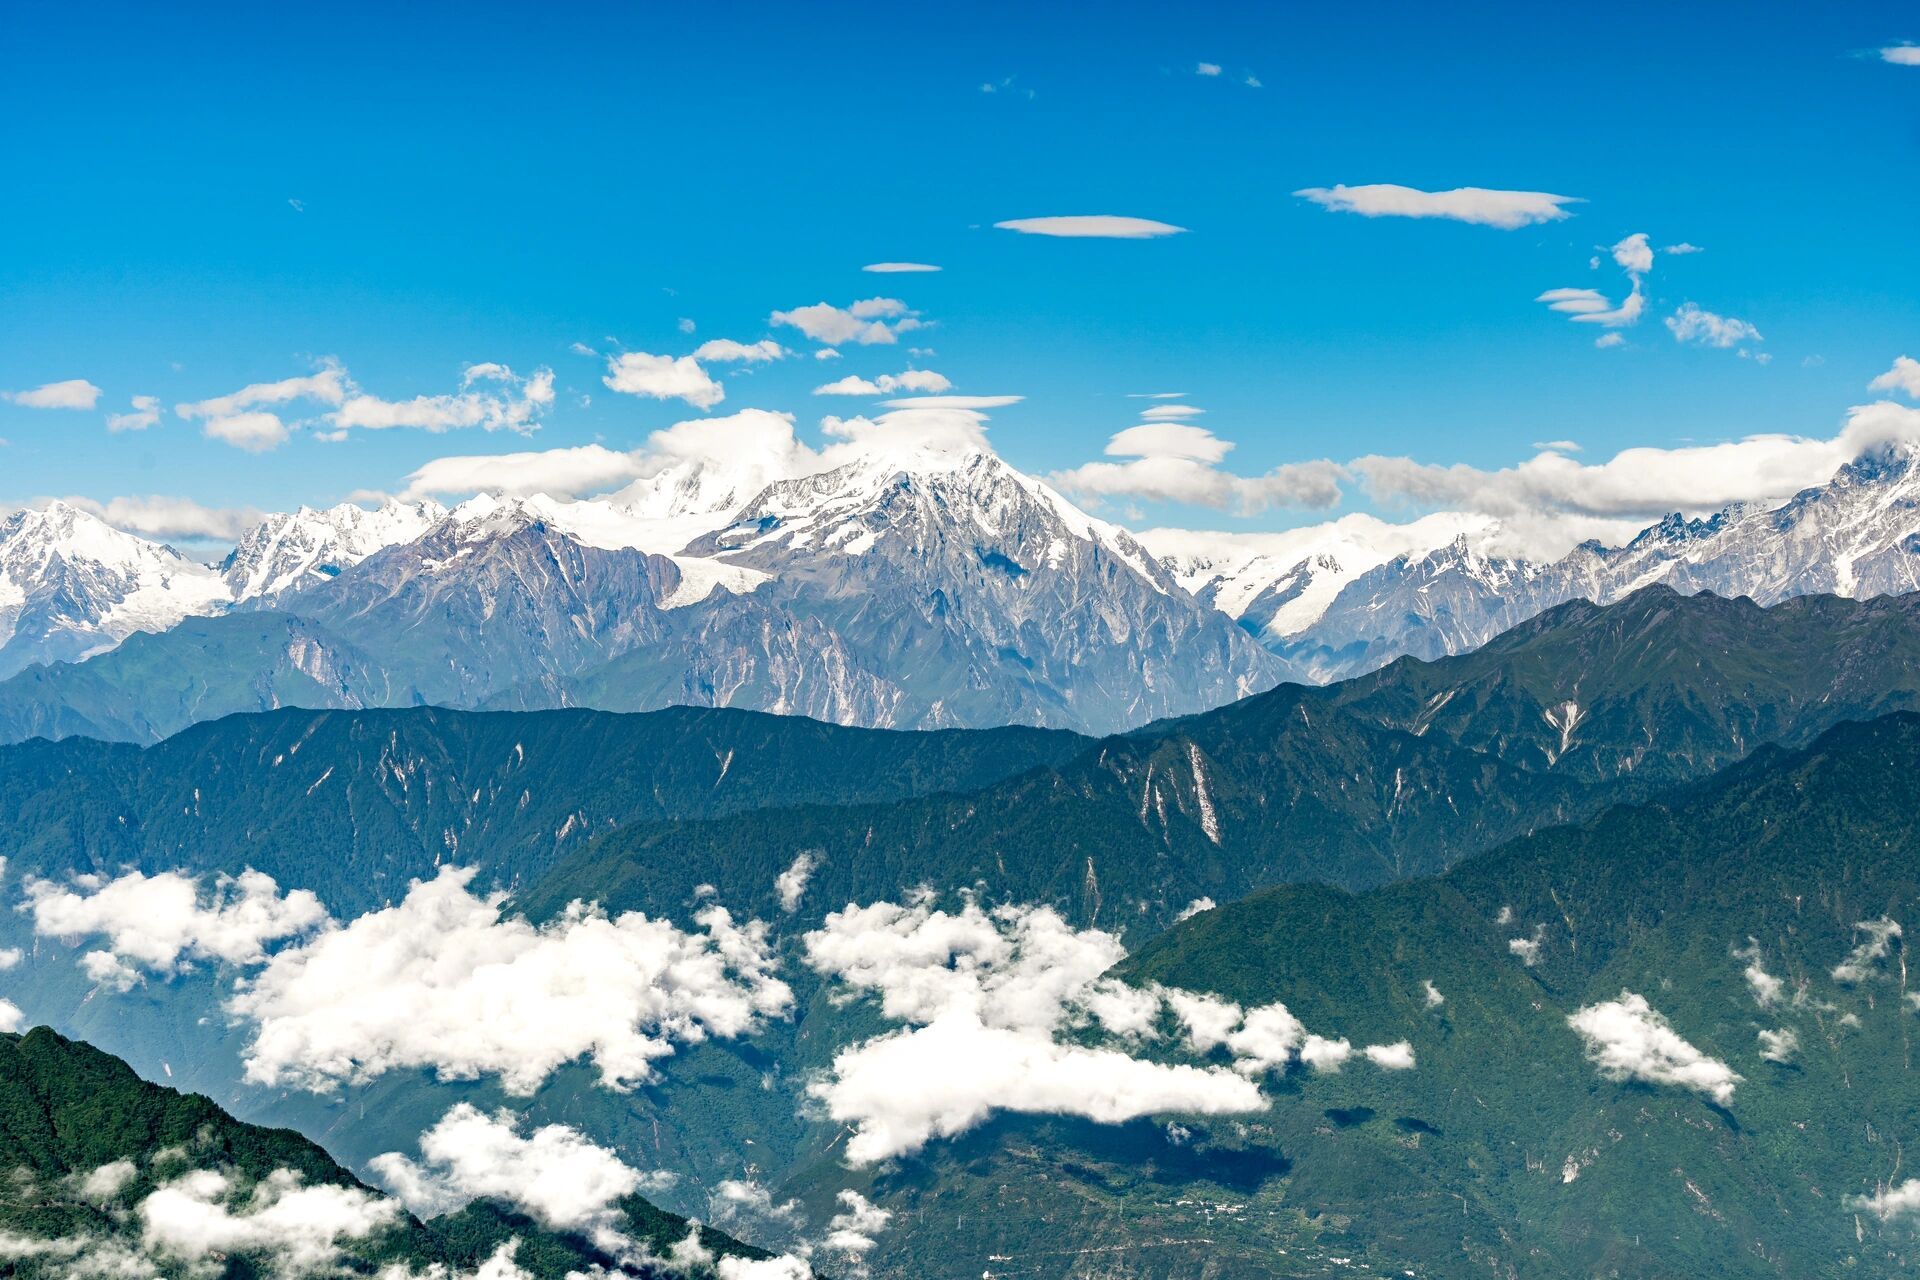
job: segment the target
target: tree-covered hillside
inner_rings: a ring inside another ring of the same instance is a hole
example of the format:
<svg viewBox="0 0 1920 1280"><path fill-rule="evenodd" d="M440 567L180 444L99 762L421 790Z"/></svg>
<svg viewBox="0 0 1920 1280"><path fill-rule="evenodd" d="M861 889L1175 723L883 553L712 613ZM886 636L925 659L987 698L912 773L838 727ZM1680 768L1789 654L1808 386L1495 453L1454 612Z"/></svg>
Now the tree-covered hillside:
<svg viewBox="0 0 1920 1280"><path fill-rule="evenodd" d="M1616 807L1584 825L1546 831L1465 863L1448 875L1353 895L1320 886L1282 887L1195 917L1138 953L1125 968L1130 979L1209 990L1243 1002L1284 1001L1307 1025L1337 1025L1356 1041L1406 1037L1419 1065L1386 1081L1362 1079L1344 1111L1277 1108L1270 1148L1290 1158L1289 1198L1349 1224L1343 1238L1366 1257L1426 1274L1813 1276L1898 1273L1917 1258L1911 1219L1872 1199L1912 1173L1903 1151L1920 1133L1920 1076L1915 1076L1916 1000L1910 995L1901 932L1920 906L1920 717L1904 714L1836 729L1799 755L1768 749L1720 777L1655 804ZM1569 1019L1608 1005L1617 1038L1584 1036ZM1700 1055L1664 1042L1663 1027Z"/></svg>
<svg viewBox="0 0 1920 1280"><path fill-rule="evenodd" d="M1030 768L1064 762L1088 741L1070 733L1022 728L916 733L850 728L748 711L683 707L636 715L577 710L513 714L418 708L393 711L283 711L225 718L193 727L148 748L75 739L0 747L0 838L17 870L42 871L256 867L288 884L311 888L337 909L359 909L405 891L407 882L446 861L480 866L509 883L530 881L557 857L607 831L639 822L715 817L773 804L895 802L920 794L974 790Z"/></svg>
<svg viewBox="0 0 1920 1280"><path fill-rule="evenodd" d="M118 1059L41 1026L23 1035L0 1035L0 1166L9 1173L0 1189L0 1260L13 1275L173 1275L250 1277L268 1272L298 1274L315 1270L324 1252L326 1271L367 1274L395 1263L415 1273L437 1263L468 1273L504 1255L527 1276L550 1280L597 1267L621 1267L616 1258L583 1234L551 1231L505 1204L482 1200L424 1223L347 1173L316 1145L292 1131L239 1123L205 1098L145 1082ZM621 1233L664 1258L696 1228L631 1194L617 1205ZM762 1260L770 1255L703 1227L698 1237L712 1256ZM643 1265L628 1274L656 1274Z"/></svg>

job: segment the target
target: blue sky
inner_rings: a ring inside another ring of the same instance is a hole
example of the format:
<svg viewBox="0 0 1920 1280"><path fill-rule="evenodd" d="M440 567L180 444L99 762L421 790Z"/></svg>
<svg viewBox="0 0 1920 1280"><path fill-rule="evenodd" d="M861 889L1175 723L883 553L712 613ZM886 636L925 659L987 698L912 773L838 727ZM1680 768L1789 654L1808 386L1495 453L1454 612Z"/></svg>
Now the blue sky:
<svg viewBox="0 0 1920 1280"><path fill-rule="evenodd" d="M705 339L779 340L798 355L730 377L716 414L751 407L793 411L810 439L820 416L867 407L808 394L829 377L899 373L912 345L963 394L1026 396L992 415L991 439L1016 466L1043 474L1090 462L1142 407L1128 392L1186 391L1238 472L1371 453L1492 469L1520 462L1543 440L1577 441L1590 461L1631 445L1671 446L1779 431L1826 438L1897 355L1920 352L1920 70L1874 52L1920 38L1911 6L1842 5L1776 18L1747 6L1627 6L1574 14L1559 6L954 6L480 6L397 15L372 7L158 10L75 4L12 6L0 68L0 389L84 378L103 392L92 411L0 405L0 497L169 495L213 507L279 507L385 488L439 456L600 443L625 450L698 408L609 392L604 361L569 347L685 355ZM213 441L171 407L310 372L333 356L363 391L388 400L453 393L471 362L553 369L557 396L535 433L361 431L329 444L307 429L264 453ZM1293 192L1341 183L1565 194L1571 216L1515 229L1331 211ZM1658 256L1645 277L1646 313L1616 347L1533 299L1556 286L1628 292L1606 248L1635 233L1704 252ZM818 363L800 332L768 326L773 310L899 297L928 327ZM1248 513L1130 497L1104 508L1135 523L1280 529L1330 514L1281 506ZM1061 239L995 229L1004 220L1088 213L1157 219L1189 230L1149 240ZM1677 341L1662 321L1687 301L1762 334L1723 348ZM157 397L161 419L144 431L105 430L136 394ZM939 264L939 273L874 275L859 268L882 259ZM1398 507L1350 485L1337 512Z"/></svg>

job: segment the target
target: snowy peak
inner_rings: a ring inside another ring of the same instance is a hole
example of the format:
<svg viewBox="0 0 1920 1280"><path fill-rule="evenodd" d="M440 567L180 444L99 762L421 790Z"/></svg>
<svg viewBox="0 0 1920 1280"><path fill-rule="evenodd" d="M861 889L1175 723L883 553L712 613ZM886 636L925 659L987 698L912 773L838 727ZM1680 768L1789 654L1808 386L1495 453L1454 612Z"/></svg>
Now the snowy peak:
<svg viewBox="0 0 1920 1280"><path fill-rule="evenodd" d="M218 612L229 600L219 575L166 546L113 528L100 518L70 504L55 501L43 509L18 511L0 522L0 675L8 675L35 661L75 661L112 647L134 632L166 630L187 617Z"/></svg>
<svg viewBox="0 0 1920 1280"><path fill-rule="evenodd" d="M1350 582L1398 557L1420 559L1463 538L1476 544L1490 537L1499 527L1492 518L1443 512L1405 525L1392 525L1368 515L1351 515L1327 524L1272 534L1208 533L1168 529L1148 531L1140 537L1185 589L1270 642L1282 641L1311 628Z"/></svg>
<svg viewBox="0 0 1920 1280"><path fill-rule="evenodd" d="M416 539L447 513L438 503L427 501L407 503L389 499L373 510L349 503L322 510L303 507L291 513L271 515L244 536L219 567L234 600L270 598L329 579L383 548Z"/></svg>
<svg viewBox="0 0 1920 1280"><path fill-rule="evenodd" d="M857 461L838 468L768 486L729 525L687 547L690 554L718 556L760 567L874 555L893 560L924 558L936 552L956 550L994 562L1015 576L1061 568L1073 554L1099 550L1160 591L1178 590L1171 577L1128 532L1088 516L1055 491L985 452L928 451L906 458L891 454Z"/></svg>

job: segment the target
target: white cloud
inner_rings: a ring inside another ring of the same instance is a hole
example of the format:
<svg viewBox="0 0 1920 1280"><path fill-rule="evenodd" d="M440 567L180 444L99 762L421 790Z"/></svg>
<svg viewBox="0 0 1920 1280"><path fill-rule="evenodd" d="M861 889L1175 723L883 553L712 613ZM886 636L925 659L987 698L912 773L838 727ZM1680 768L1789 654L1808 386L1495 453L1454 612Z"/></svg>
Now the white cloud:
<svg viewBox="0 0 1920 1280"><path fill-rule="evenodd" d="M1158 1112L1244 1113L1263 1106L1257 1087L1234 1071L1142 1061L1119 1049L1062 1044L1055 1037L1069 1028L1098 1024L1111 1033L1147 1034L1159 998L1099 976L1125 954L1116 937L1096 930L1074 931L1052 909L1003 907L989 913L970 900L959 913L943 912L924 899L910 906L882 903L835 912L805 940L809 965L847 990L878 994L883 1016L909 1025L839 1052L828 1075L809 1088L831 1117L856 1128L846 1153L856 1165L910 1153L935 1137L962 1133L998 1110L1077 1115L1110 1124Z"/></svg>
<svg viewBox="0 0 1920 1280"><path fill-rule="evenodd" d="M1660 249L1663 254L1679 256L1696 254L1704 251L1702 247L1686 242L1680 242Z"/></svg>
<svg viewBox="0 0 1920 1280"><path fill-rule="evenodd" d="M837 1200L842 1209L829 1220L821 1246L824 1251L848 1257L857 1265L876 1245L875 1236L885 1229L893 1216L890 1211L875 1206L857 1191L847 1189L838 1192Z"/></svg>
<svg viewBox="0 0 1920 1280"><path fill-rule="evenodd" d="M1393 184L1337 185L1330 188L1306 188L1293 194L1333 211L1353 213L1368 217L1438 218L1508 230L1571 217L1565 205L1582 202L1577 198L1541 192L1488 189L1469 187L1433 192Z"/></svg>
<svg viewBox="0 0 1920 1280"><path fill-rule="evenodd" d="M1445 1005L1445 997L1429 978L1422 983L1424 1003L1426 1008L1432 1009Z"/></svg>
<svg viewBox="0 0 1920 1280"><path fill-rule="evenodd" d="M24 1012L12 1001L0 998L0 1033L10 1034L17 1033L24 1025L26 1020Z"/></svg>
<svg viewBox="0 0 1920 1280"><path fill-rule="evenodd" d="M1880 57L1884 62L1895 65L1920 67L1920 45L1908 43L1884 47L1879 50Z"/></svg>
<svg viewBox="0 0 1920 1280"><path fill-rule="evenodd" d="M1597 349L1611 349L1623 346L1625 342L1624 336L1617 332L1610 332L1595 338L1594 345Z"/></svg>
<svg viewBox="0 0 1920 1280"><path fill-rule="evenodd" d="M160 417L160 403L157 397L145 395L131 396L131 412L110 414L106 421L108 432L141 431L156 426Z"/></svg>
<svg viewBox="0 0 1920 1280"><path fill-rule="evenodd" d="M99 1204L108 1202L118 1197L138 1176L138 1169L132 1160L120 1159L97 1167L78 1179L78 1189L82 1197L92 1203Z"/></svg>
<svg viewBox="0 0 1920 1280"><path fill-rule="evenodd" d="M327 419L335 428L375 430L409 428L438 433L459 429L507 430L524 434L533 430L539 417L554 403L553 372L542 368L525 378L516 377L507 366L490 362L469 366L464 372L460 393L413 397L404 401L388 401L363 393L352 393ZM474 382L497 382L507 389L502 393L473 391Z"/></svg>
<svg viewBox="0 0 1920 1280"><path fill-rule="evenodd" d="M638 454L615 451L596 444L564 448L488 455L450 456L432 460L408 474L402 496L410 500L430 495L488 492L524 496L542 493L562 498L603 491L639 477L643 464Z"/></svg>
<svg viewBox="0 0 1920 1280"><path fill-rule="evenodd" d="M1791 1062L1800 1047L1797 1032L1790 1028L1776 1030L1761 1029L1757 1034L1763 1059L1770 1062L1785 1064Z"/></svg>
<svg viewBox="0 0 1920 1280"><path fill-rule="evenodd" d="M1509 940L1508 949L1511 954L1519 958L1526 967L1534 967L1539 963L1543 944L1541 932L1537 930L1534 937L1514 937Z"/></svg>
<svg viewBox="0 0 1920 1280"><path fill-rule="evenodd" d="M1586 1054L1604 1078L1621 1082L1630 1079L1663 1085L1677 1085L1703 1094L1723 1106L1731 1103L1736 1085L1743 1080L1727 1064L1704 1054L1677 1034L1663 1015L1652 1009L1644 997L1624 990L1618 999L1580 1008L1567 1021L1585 1043Z"/></svg>
<svg viewBox="0 0 1920 1280"><path fill-rule="evenodd" d="M1301 1062L1316 1073L1336 1074L1350 1057L1352 1051L1350 1043L1345 1039L1331 1039L1315 1035L1308 1035L1302 1043L1298 1051Z"/></svg>
<svg viewBox="0 0 1920 1280"><path fill-rule="evenodd" d="M904 464L932 455L963 456L992 452L985 437L985 413L970 408L909 407L866 417L841 418L829 416L822 419L822 432L842 443L829 446L820 456L820 466L828 469L866 458L894 459Z"/></svg>
<svg viewBox="0 0 1920 1280"><path fill-rule="evenodd" d="M1890 1185L1868 1196L1848 1196L1843 1201L1843 1207L1850 1212L1866 1212L1883 1222L1920 1216L1920 1179L1909 1179L1895 1186Z"/></svg>
<svg viewBox="0 0 1920 1280"><path fill-rule="evenodd" d="M942 267L935 265L913 262L878 262L863 266L862 271L870 273L890 274L897 273L927 273L940 272Z"/></svg>
<svg viewBox="0 0 1920 1280"><path fill-rule="evenodd" d="M1143 420L1150 421L1175 420L1203 415L1206 411L1202 408L1188 404L1161 404L1144 409L1140 415Z"/></svg>
<svg viewBox="0 0 1920 1280"><path fill-rule="evenodd" d="M856 1127L846 1147L849 1160L860 1165L916 1151L933 1138L958 1134L980 1123L996 1110L1075 1115L1103 1123L1118 1123L1161 1112L1246 1114L1264 1106L1258 1088L1238 1075L1217 1069L1154 1064L1115 1050L1067 1046L1034 1032L986 1024L976 1013L946 1014L925 1025L881 1036L835 1055L830 1078L811 1087L833 1119Z"/></svg>
<svg viewBox="0 0 1920 1280"><path fill-rule="evenodd" d="M1072 215L1016 219L994 223L996 228L1024 234L1066 238L1148 239L1184 233L1186 228L1155 220L1117 215Z"/></svg>
<svg viewBox="0 0 1920 1280"><path fill-rule="evenodd" d="M420 1160L389 1152L370 1161L370 1168L392 1192L423 1218L454 1212L476 1198L503 1201L554 1230L604 1233L616 1230L620 1217L616 1202L640 1189L643 1176L611 1151L592 1142L578 1130L563 1124L547 1124L522 1137L520 1118L505 1109L489 1117L471 1104L460 1102L419 1138Z"/></svg>
<svg viewBox="0 0 1920 1280"><path fill-rule="evenodd" d="M139 980L141 969L164 976L179 972L195 959L248 966L266 960L266 945L308 932L327 922L327 912L312 892L297 889L282 897L273 878L250 868L237 877L218 876L211 890L202 892L198 878L176 871L149 876L135 869L109 881L88 875L74 877L69 888L49 880L28 879L22 909L31 913L35 933L71 942L90 936L105 936L107 948L88 953L82 964L96 981L127 991Z"/></svg>
<svg viewBox="0 0 1920 1280"><path fill-rule="evenodd" d="M206 437L248 452L266 452L276 448L289 438L289 429L277 414L267 411L248 411L208 419L201 430Z"/></svg>
<svg viewBox="0 0 1920 1280"><path fill-rule="evenodd" d="M654 1078L654 1063L683 1044L744 1035L788 1009L792 994L776 977L762 924L738 925L717 905L699 912L692 933L633 912L615 918L580 902L542 926L501 914L505 895L476 896L468 889L474 870L443 868L434 880L414 883L404 900L277 955L231 999L229 1010L257 1027L244 1055L248 1080L320 1090L397 1070L432 1068L445 1080L497 1075L510 1093L529 1094L562 1064L587 1056L609 1088L624 1089Z"/></svg>
<svg viewBox="0 0 1920 1280"><path fill-rule="evenodd" d="M1376 499L1470 510L1504 518L1574 515L1645 523L1673 511L1704 513L1735 503L1781 501L1806 488L1826 483L1841 466L1878 445L1920 441L1920 411L1885 401L1850 409L1845 427L1830 439L1769 434L1716 444L1626 449L1603 462L1587 463L1547 451L1512 467L1490 471L1459 464L1448 466L1417 463L1407 458L1362 457L1347 464Z"/></svg>
<svg viewBox="0 0 1920 1280"><path fill-rule="evenodd" d="M314 1272L337 1264L344 1241L365 1239L398 1223L400 1205L356 1187L325 1184L305 1185L297 1172L281 1169L260 1181L237 1207L229 1202L237 1189L229 1176L210 1170L197 1170L162 1186L141 1202L142 1244L149 1252L195 1264L208 1263L236 1253L272 1254L284 1276Z"/></svg>
<svg viewBox="0 0 1920 1280"><path fill-rule="evenodd" d="M1869 385L1869 391L1898 391L1912 399L1920 400L1920 360L1903 355L1896 359L1888 371L1876 377Z"/></svg>
<svg viewBox="0 0 1920 1280"><path fill-rule="evenodd" d="M841 359L841 352L831 347L824 347L814 351L814 358L819 361Z"/></svg>
<svg viewBox="0 0 1920 1280"><path fill-rule="evenodd" d="M236 540L260 521L262 513L256 508L210 508L183 497L159 495L116 497L103 502L79 496L67 496L63 501L97 516L114 527L152 538L203 539L225 541Z"/></svg>
<svg viewBox="0 0 1920 1280"><path fill-rule="evenodd" d="M894 399L884 402L884 407L899 409L938 410L985 410L1009 406L1022 402L1026 397L1018 395L966 396L962 395L921 395Z"/></svg>
<svg viewBox="0 0 1920 1280"><path fill-rule="evenodd" d="M1218 64L1207 62L1199 62L1196 67L1196 74L1203 77L1219 77L1222 73L1222 67Z"/></svg>
<svg viewBox="0 0 1920 1280"><path fill-rule="evenodd" d="M761 363L780 360L790 353L773 339L763 339L755 343L745 344L729 339L711 339L701 344L691 355L697 361Z"/></svg>
<svg viewBox="0 0 1920 1280"><path fill-rule="evenodd" d="M24 408L40 409L89 410L95 407L102 392L101 388L84 379L71 379L45 384L29 390L0 392L0 399Z"/></svg>
<svg viewBox="0 0 1920 1280"><path fill-rule="evenodd" d="M1743 973L1757 1006L1767 1008L1778 1002L1784 992L1784 982L1764 969L1764 956L1756 938L1749 937L1746 946L1733 950L1733 958L1748 961Z"/></svg>
<svg viewBox="0 0 1920 1280"><path fill-rule="evenodd" d="M1613 306L1606 295L1595 289L1566 287L1553 289L1544 292L1534 300L1547 304L1550 310L1577 314L1586 314L1608 310Z"/></svg>
<svg viewBox="0 0 1920 1280"><path fill-rule="evenodd" d="M277 407L304 402L332 410L311 420L326 429L316 433L319 439L337 440L353 429L413 428L434 432L476 427L488 430L530 431L554 400L552 372L542 368L526 378L516 377L506 365L484 361L465 368L460 392L389 401L361 392L337 360L323 360L313 374L250 385L223 396L176 405L175 411L182 419L202 421L204 436L250 452L266 452L288 440L292 431ZM499 390L475 391L475 382L499 383Z"/></svg>
<svg viewBox="0 0 1920 1280"><path fill-rule="evenodd" d="M231 419L264 405L281 405L307 400L330 406L339 406L346 398L352 386L345 371L336 361L330 359L321 362L315 373L271 382L250 384L232 393L200 401L175 405L175 413L183 419L213 422Z"/></svg>
<svg viewBox="0 0 1920 1280"><path fill-rule="evenodd" d="M1611 246L1611 256L1627 275L1631 286L1628 296L1617 306L1602 291L1583 287L1566 287L1550 289L1537 296L1535 301L1545 304L1551 310L1567 314L1573 322L1597 325L1610 329L1629 327L1638 322L1644 312L1646 301L1642 280L1652 266L1654 255L1646 233L1633 233ZM1596 346L1611 346L1620 344L1596 342Z"/></svg>
<svg viewBox="0 0 1920 1280"><path fill-rule="evenodd" d="M796 856L791 865L776 878L775 888L778 901L783 911L790 914L796 911L804 895L810 878L817 866L817 860L812 854L804 852Z"/></svg>
<svg viewBox="0 0 1920 1280"><path fill-rule="evenodd" d="M787 1254L767 1259L746 1259L735 1256L720 1257L715 1264L715 1272L719 1280L811 1280L812 1270L805 1260Z"/></svg>
<svg viewBox="0 0 1920 1280"><path fill-rule="evenodd" d="M928 370L907 370L897 375L881 375L872 381L851 375L813 389L813 395L873 396L888 395L898 392L939 393L950 390L952 383L941 374Z"/></svg>
<svg viewBox="0 0 1920 1280"><path fill-rule="evenodd" d="M1274 506L1322 508L1335 505L1341 498L1340 481L1347 472L1329 460L1283 464L1262 475L1246 477L1222 470L1219 465L1235 446L1200 426L1172 421L1152 421L1124 429L1111 437L1105 450L1108 456L1132 459L1121 463L1093 462L1049 477L1054 483L1072 493L1097 500L1116 497L1185 503L1252 514Z"/></svg>
<svg viewBox="0 0 1920 1280"><path fill-rule="evenodd" d="M769 324L795 328L814 341L824 344L892 345L897 341L896 333L922 327L916 314L898 299L878 297L857 301L844 309L822 302L784 311L774 311L769 318ZM886 321L894 318L891 327Z"/></svg>
<svg viewBox="0 0 1920 1280"><path fill-rule="evenodd" d="M608 373L601 379L607 387L617 392L661 400L677 398L700 409L710 408L725 398L725 390L710 377L698 361L690 356L674 357L635 351L623 353L608 359Z"/></svg>
<svg viewBox="0 0 1920 1280"><path fill-rule="evenodd" d="M1845 984L1857 984L1879 975L1894 946L1904 936L1900 923L1884 916L1876 920L1856 922L1854 931L1866 935L1832 971L1833 980Z"/></svg>
<svg viewBox="0 0 1920 1280"><path fill-rule="evenodd" d="M1380 1069L1393 1071L1413 1069L1416 1065L1416 1056L1410 1043L1403 1040L1391 1044L1367 1046L1363 1051L1366 1058Z"/></svg>
<svg viewBox="0 0 1920 1280"><path fill-rule="evenodd" d="M1217 903L1210 897L1202 896L1191 901L1175 916L1176 923L1182 922L1195 916L1216 909Z"/></svg>
<svg viewBox="0 0 1920 1280"><path fill-rule="evenodd" d="M1654 254L1646 233L1633 233L1611 247L1610 252L1615 262L1631 275L1643 275L1652 269Z"/></svg>
<svg viewBox="0 0 1920 1280"><path fill-rule="evenodd" d="M1746 321L1709 312L1690 301L1683 304L1665 323L1678 342L1691 343L1723 349L1748 341L1758 342L1764 340L1756 327Z"/></svg>

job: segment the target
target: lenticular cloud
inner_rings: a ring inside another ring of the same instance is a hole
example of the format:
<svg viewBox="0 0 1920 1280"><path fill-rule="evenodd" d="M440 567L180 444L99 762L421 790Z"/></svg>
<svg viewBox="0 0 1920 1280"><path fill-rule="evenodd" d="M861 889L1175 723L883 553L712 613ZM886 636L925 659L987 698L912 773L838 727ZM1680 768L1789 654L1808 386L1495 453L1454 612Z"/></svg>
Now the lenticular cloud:
<svg viewBox="0 0 1920 1280"><path fill-rule="evenodd" d="M718 905L701 911L691 932L635 912L613 917L579 902L543 926L502 914L503 895L477 896L468 889L474 870L446 868L433 881L415 882L404 900L277 955L230 1001L229 1010L257 1025L244 1059L249 1081L322 1090L400 1069L432 1068L443 1080L497 1076L510 1093L530 1094L560 1065L585 1056L598 1068L604 1085L623 1090L652 1079L656 1062L684 1044L748 1034L790 1007L792 993L775 976L764 924L738 924Z"/></svg>

